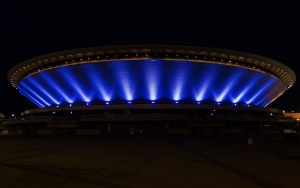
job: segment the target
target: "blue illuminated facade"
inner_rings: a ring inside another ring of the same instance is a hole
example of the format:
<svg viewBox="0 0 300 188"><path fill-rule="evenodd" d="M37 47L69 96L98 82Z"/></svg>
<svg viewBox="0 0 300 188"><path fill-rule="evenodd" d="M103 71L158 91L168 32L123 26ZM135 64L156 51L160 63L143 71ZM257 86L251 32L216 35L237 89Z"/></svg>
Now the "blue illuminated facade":
<svg viewBox="0 0 300 188"><path fill-rule="evenodd" d="M283 82L273 75L263 72L243 67L211 62L199 62L188 60L175 60L150 59L146 60L120 60L96 62L88 62L81 64L76 64L60 66L36 72L27 76L21 80L17 88L19 92L28 98L40 108L67 105L117 104L138 103L144 104L163 103L224 104L251 105L265 107L285 92L286 88Z"/></svg>
<svg viewBox="0 0 300 188"><path fill-rule="evenodd" d="M21 114L22 118L12 119L9 123L13 129L7 132L18 131L14 134L27 134L92 135L120 133L128 134L129 130L142 129L147 134L173 134L242 133L249 130L260 131L264 132L262 123L270 125L277 131L288 125L292 121L284 116L284 110L267 107L275 100L292 87L296 80L296 76L292 69L277 61L262 56L233 50L205 47L196 45L156 44L114 44L54 52L34 57L17 64L8 71L7 79L11 85L38 107L24 110Z"/></svg>

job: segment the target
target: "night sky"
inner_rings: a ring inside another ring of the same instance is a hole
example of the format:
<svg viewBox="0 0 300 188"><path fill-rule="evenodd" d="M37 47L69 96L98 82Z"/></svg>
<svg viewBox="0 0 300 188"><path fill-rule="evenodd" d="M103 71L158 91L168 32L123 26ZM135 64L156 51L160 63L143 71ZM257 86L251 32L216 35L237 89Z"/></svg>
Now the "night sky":
<svg viewBox="0 0 300 188"><path fill-rule="evenodd" d="M58 1L59 3L48 3L44 1L21 1L17 3L2 3L0 13L1 27L0 31L1 37L1 75L0 79L1 91L0 113L9 114L14 113L18 115L21 111L37 107L11 86L7 79L7 74L10 68L23 61L36 56L63 50L97 46L106 44L144 42L156 42L196 44L203 46L222 48L241 51L263 56L278 61L294 70L296 76L300 75L300 63L299 59L300 51L300 41L299 16L296 10L297 6L291 5L284 7L253 5L245 4L240 6L227 4L222 5L198 3L181 3L177 2L167 3L147 1L139 3L119 3L110 1L105 3L101 2L97 3L86 1L79 2L73 1ZM295 84L281 96L268 106L288 111L292 110L300 112L300 81L297 80Z"/></svg>

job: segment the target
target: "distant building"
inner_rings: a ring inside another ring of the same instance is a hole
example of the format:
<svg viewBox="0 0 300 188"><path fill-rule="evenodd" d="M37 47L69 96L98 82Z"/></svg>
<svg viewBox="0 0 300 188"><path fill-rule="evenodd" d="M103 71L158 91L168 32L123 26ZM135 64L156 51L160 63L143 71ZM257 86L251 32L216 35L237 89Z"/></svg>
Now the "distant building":
<svg viewBox="0 0 300 188"><path fill-rule="evenodd" d="M216 131L239 127L242 121L245 128L253 126L258 127L264 122L277 124L283 115L283 110L266 107L279 97L295 83L296 77L293 71L288 67L272 59L252 54L231 50L190 45L156 44L129 44L127 45L115 45L69 50L38 56L20 63L13 67L8 74L8 79L12 86L36 105L37 109L28 109L22 113L22 120L10 123L16 126L23 127L29 125L31 130L59 130L66 129L71 130L76 134L98 132L128 132L134 126L141 126L145 132L151 132L204 132L208 129Z"/></svg>

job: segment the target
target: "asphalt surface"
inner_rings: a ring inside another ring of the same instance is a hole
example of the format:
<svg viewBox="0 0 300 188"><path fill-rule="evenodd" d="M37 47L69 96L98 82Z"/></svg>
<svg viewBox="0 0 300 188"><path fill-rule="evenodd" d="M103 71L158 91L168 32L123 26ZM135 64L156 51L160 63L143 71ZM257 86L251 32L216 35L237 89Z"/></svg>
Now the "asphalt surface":
<svg viewBox="0 0 300 188"><path fill-rule="evenodd" d="M30 136L0 136L0 188L13 187L73 187L94 187L133 188L137 187L148 188L157 187L161 188L228 187L232 188L236 187L241 188L268 187L272 188L283 187L300 187L300 144L299 140L289 141L278 138L267 141L260 137L254 137L253 146L248 147L246 135L146 135L142 138L136 135L107 135L103 136L48 136L44 137Z"/></svg>

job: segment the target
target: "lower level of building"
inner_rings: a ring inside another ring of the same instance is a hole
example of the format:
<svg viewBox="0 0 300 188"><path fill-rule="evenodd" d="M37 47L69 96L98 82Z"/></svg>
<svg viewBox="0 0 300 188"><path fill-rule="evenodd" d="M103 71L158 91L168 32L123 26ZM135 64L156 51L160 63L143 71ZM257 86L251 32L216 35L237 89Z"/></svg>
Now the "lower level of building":
<svg viewBox="0 0 300 188"><path fill-rule="evenodd" d="M39 109L29 110L19 117L13 117L2 120L0 131L0 135L92 135L115 134L132 134L141 131L145 134L200 134L233 133L242 133L250 131L266 133L275 132L283 132L287 129L295 129L295 123L292 117L285 116L282 110L270 108L242 107L206 106L167 105L161 106L132 106L111 106L111 108L104 107L74 108L61 108Z"/></svg>

